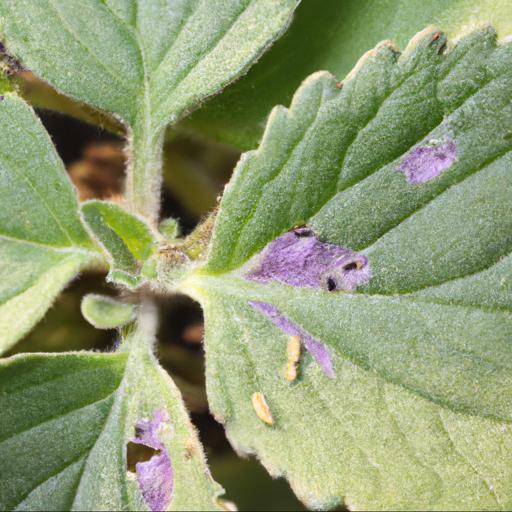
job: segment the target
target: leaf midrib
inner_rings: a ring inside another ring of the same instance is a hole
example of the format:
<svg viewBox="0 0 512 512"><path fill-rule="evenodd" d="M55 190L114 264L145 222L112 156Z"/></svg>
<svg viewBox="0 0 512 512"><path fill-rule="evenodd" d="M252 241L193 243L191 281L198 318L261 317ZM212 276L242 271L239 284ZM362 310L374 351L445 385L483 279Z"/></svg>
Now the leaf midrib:
<svg viewBox="0 0 512 512"><path fill-rule="evenodd" d="M111 15L123 24L128 31L134 35L134 41L141 56L142 72L143 79L142 81L141 102L144 107L137 112L136 117L140 119L141 114L144 119L145 131L148 137L152 137L161 127L153 125L154 112L161 106L162 97L153 98L153 94L154 87L154 79L167 57L172 51L182 34L197 11L199 3L188 14L181 24L169 45L162 54L161 58L154 69L150 69L147 64L146 49L139 30L137 10L135 13L135 22L134 26L130 26L126 21L118 16L109 6L105 4L106 8ZM181 83L203 62L206 57L216 49L219 44L230 31L235 24L251 5L251 1L248 1L244 7L234 16L226 30L220 32L218 36L199 57L196 61L191 62L189 66L183 69L177 77L174 77L174 81L171 87L171 93L166 87L166 97L171 97ZM74 38L81 44L77 37ZM93 56L99 61L98 57L94 55ZM136 9L138 4L135 2Z"/></svg>
<svg viewBox="0 0 512 512"><path fill-rule="evenodd" d="M47 477L43 480L38 482L29 492L25 493L21 499L14 504L11 508L13 510L17 510L18 508L34 491L53 478L58 476L70 467L81 460L86 458L86 456L88 449L82 452L75 458L68 462L63 466L58 469L58 470ZM83 471L82 467L81 474Z"/></svg>
<svg viewBox="0 0 512 512"><path fill-rule="evenodd" d="M210 289L217 292L249 300L261 300L284 297L288 290L292 291L303 290L308 294L318 293L333 294L330 292L313 289L296 287L277 282L270 284L263 284L247 280L229 273L217 275L211 275L197 270L181 283L180 288L186 291L190 289L197 290L201 296L205 296ZM458 277L433 286L428 286L420 290L398 294L366 293L352 293L340 291L334 292L338 297L340 301L354 299L373 301L379 300L391 303L395 302L406 301L413 304L433 304L447 307L471 310L477 310L490 313L500 313L512 316L512 309L471 304L463 304L449 301L435 297L426 297L414 295L425 289L433 289L452 281L460 280L483 273L493 267L495 263L486 268L478 270L477 272ZM272 292L279 290L278 295Z"/></svg>

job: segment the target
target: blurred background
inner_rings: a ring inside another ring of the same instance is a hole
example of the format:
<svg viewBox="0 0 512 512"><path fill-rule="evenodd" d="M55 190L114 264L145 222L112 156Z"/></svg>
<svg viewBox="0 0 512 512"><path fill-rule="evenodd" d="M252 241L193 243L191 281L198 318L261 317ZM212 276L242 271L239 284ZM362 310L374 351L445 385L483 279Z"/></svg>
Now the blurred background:
<svg viewBox="0 0 512 512"><path fill-rule="evenodd" d="M200 306L184 295L160 300L161 318L158 353L162 365L170 374L180 389L204 447L213 476L226 490L225 499L235 502L240 510L304 510L284 480L273 480L255 459L246 460L239 458L233 451L225 437L223 429L208 412L204 382L203 333L203 320ZM165 149L166 160L162 206L162 219L171 216L179 220L183 234L188 234L215 204L239 157L239 153L231 148L182 135L170 134ZM51 136L74 184L78 190L80 200L95 198L114 199L122 192L124 161L121 138L111 132L72 117L54 111L38 109L38 113ZM116 332L97 330L85 321L80 312L81 297L90 292L116 295L116 290L105 282L103 273L84 273L65 290L45 317L24 340L20 341L8 355L24 352L54 352L74 350L108 350L116 343ZM41 87L31 75L24 71L24 86Z"/></svg>

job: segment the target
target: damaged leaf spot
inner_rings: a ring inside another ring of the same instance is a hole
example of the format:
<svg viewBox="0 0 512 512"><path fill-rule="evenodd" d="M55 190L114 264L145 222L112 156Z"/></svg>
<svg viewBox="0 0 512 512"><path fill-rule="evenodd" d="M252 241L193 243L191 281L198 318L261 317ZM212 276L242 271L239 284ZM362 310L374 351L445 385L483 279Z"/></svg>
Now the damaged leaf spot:
<svg viewBox="0 0 512 512"><path fill-rule="evenodd" d="M399 171L403 173L409 183L423 183L431 180L439 175L445 170L452 166L456 159L457 152L455 142L449 141L442 143L435 143L415 148L413 151L404 157L399 167Z"/></svg>
<svg viewBox="0 0 512 512"><path fill-rule="evenodd" d="M136 473L136 466L138 463L145 462L149 461L154 455L158 455L160 451L142 444L137 444L130 441L127 444L126 450L127 452L127 470L131 473Z"/></svg>
<svg viewBox="0 0 512 512"><path fill-rule="evenodd" d="M257 265L252 267L246 275L247 279L263 283L275 281L298 287L323 289L329 291L341 290L346 291L351 291L370 280L371 273L368 261L365 255L358 254L347 248L332 244L323 242L307 226L294 229L275 239L266 246L259 257Z"/></svg>
<svg viewBox="0 0 512 512"><path fill-rule="evenodd" d="M143 459L135 463L135 472L141 494L152 512L166 510L172 498L173 490L173 470L170 456L164 444L163 437L171 428L167 412L163 410L154 411L153 419L142 419L135 425L135 437L128 444L128 467L130 471L130 445L139 445L144 448L137 455Z"/></svg>
<svg viewBox="0 0 512 512"><path fill-rule="evenodd" d="M335 378L335 373L329 352L324 344L314 338L306 331L285 317L276 307L269 303L254 301L249 301L249 304L257 311L263 315L282 331L291 336L297 336L300 340L305 348L312 356L319 365L325 374L330 378Z"/></svg>
<svg viewBox="0 0 512 512"><path fill-rule="evenodd" d="M259 419L265 423L272 426L274 421L269 407L265 399L264 395L260 392L254 392L251 398L252 405L255 412Z"/></svg>

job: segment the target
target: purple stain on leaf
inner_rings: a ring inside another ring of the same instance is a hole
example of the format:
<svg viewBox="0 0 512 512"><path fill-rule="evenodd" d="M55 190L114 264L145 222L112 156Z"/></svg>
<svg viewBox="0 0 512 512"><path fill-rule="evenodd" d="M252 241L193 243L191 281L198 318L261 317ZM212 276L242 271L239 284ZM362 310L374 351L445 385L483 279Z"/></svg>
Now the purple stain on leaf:
<svg viewBox="0 0 512 512"><path fill-rule="evenodd" d="M335 373L330 355L324 344L314 338L306 331L285 317L276 307L269 303L256 301L249 301L249 305L262 314L281 330L287 334L293 336L298 336L305 348L313 357L327 376L331 378L335 378Z"/></svg>
<svg viewBox="0 0 512 512"><path fill-rule="evenodd" d="M456 146L454 141L449 141L444 143L422 146L416 148L402 159L400 164L399 171L404 173L409 183L424 183L436 177L443 171L452 166L456 159Z"/></svg>
<svg viewBox="0 0 512 512"><path fill-rule="evenodd" d="M263 283L277 281L294 286L308 288L321 288L329 291L340 290L350 291L367 282L371 276L370 268L366 256L358 254L347 248L320 241L316 235L308 228L303 227L292 230L280 236L271 242L263 249L256 267L249 270L246 275L247 279Z"/></svg>
<svg viewBox="0 0 512 512"><path fill-rule="evenodd" d="M144 499L149 506L152 512L166 510L171 500L173 492L173 470L170 456L162 440L162 435L165 429L170 427L169 423L170 419L166 411L162 410L156 410L151 420L143 419L137 422L135 429L136 433L136 437L131 440L133 443L147 446L159 452L152 456L150 460L136 463L136 475L140 490Z"/></svg>

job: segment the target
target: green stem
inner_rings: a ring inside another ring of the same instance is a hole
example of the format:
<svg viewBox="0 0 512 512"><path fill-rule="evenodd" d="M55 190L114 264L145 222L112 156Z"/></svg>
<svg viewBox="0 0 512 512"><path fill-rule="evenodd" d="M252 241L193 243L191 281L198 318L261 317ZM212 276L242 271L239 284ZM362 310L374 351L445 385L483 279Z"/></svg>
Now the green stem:
<svg viewBox="0 0 512 512"><path fill-rule="evenodd" d="M152 126L150 116L143 111L134 126L129 140L128 151L128 165L125 191L128 208L133 213L139 214L146 218L151 224L157 225L161 199L162 169L162 149L165 129L156 129Z"/></svg>
<svg viewBox="0 0 512 512"><path fill-rule="evenodd" d="M121 334L124 342L121 346L121 350L127 350L131 352L135 351L145 353L152 353L156 340L156 334L158 322L158 312L155 304L150 298L144 297L138 306L138 308L136 320L131 324L121 329Z"/></svg>

